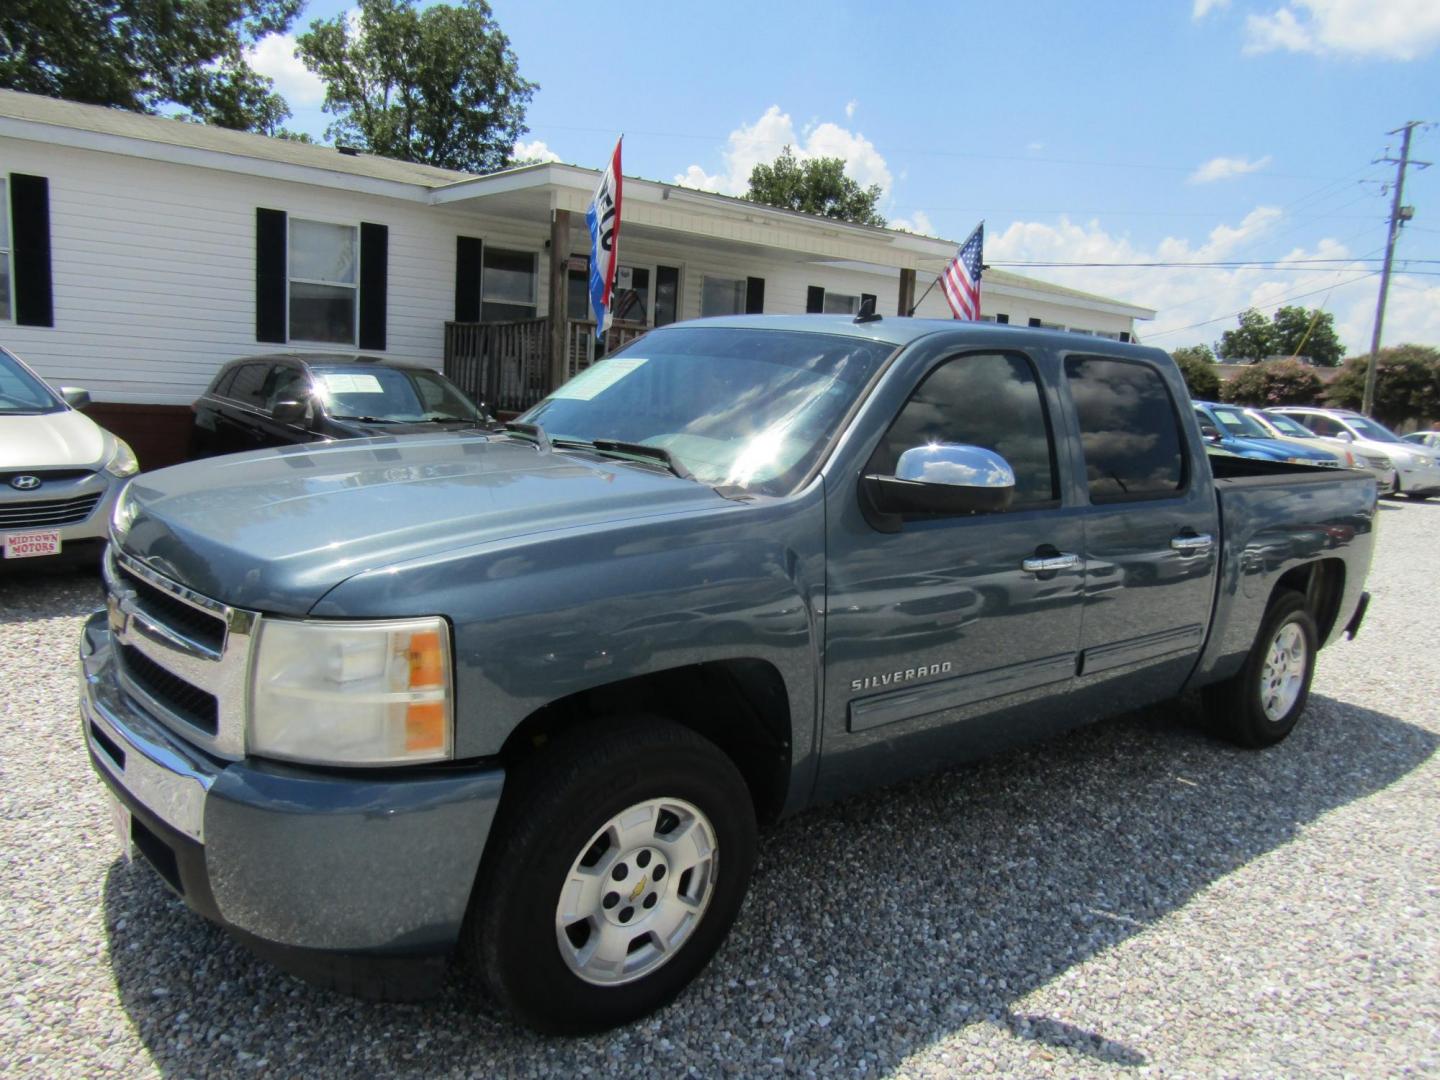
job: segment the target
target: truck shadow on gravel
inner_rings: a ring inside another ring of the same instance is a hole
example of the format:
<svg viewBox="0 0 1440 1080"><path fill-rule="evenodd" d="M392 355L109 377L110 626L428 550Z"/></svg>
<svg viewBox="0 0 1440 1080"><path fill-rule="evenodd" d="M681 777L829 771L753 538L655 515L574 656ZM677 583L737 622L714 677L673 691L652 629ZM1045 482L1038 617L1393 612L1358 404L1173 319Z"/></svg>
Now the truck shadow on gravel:
<svg viewBox="0 0 1440 1080"><path fill-rule="evenodd" d="M1261 754L1234 749L1201 733L1193 701L1148 709L1005 756L805 813L765 833L753 886L736 928L706 973L671 1007L626 1029L587 1039L544 1039L470 1004L471 985L457 974L441 999L420 1005L376 1005L315 989L257 960L171 897L147 866L114 864L103 894L110 958L122 1003L160 1070L177 1076L240 1073L393 1075L478 1074L532 1075L635 1074L882 1073L933 1042L975 1024L993 1025L1065 1067L1144 1065L1146 1047L1124 1045L1054 1017L1026 1013L1016 1002L1074 966L1144 930L1226 874L1292 840L1310 821L1396 782L1434 754L1440 736L1394 717L1314 695L1305 720L1286 744Z"/></svg>

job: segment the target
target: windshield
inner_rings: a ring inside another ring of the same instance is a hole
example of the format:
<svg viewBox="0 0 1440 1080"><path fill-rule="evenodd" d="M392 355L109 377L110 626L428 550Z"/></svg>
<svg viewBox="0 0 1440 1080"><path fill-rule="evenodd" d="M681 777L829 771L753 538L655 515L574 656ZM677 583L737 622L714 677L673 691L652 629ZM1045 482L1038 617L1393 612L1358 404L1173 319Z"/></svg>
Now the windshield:
<svg viewBox="0 0 1440 1080"><path fill-rule="evenodd" d="M374 420L397 423L456 420L474 422L482 419L478 409L459 389L438 373L420 369L402 369L378 366L335 368L318 367L314 369L315 391L332 419Z"/></svg>
<svg viewBox="0 0 1440 1080"><path fill-rule="evenodd" d="M1264 420L1283 435L1289 437L1307 439L1316 438L1315 434L1303 425L1289 417L1281 414L1267 414Z"/></svg>
<svg viewBox="0 0 1440 1080"><path fill-rule="evenodd" d="M742 487L769 494L787 494L812 469L860 392L896 347L890 344L840 336L778 330L692 326L657 330L580 374L521 417L522 421L542 425L551 440L615 440L661 448L703 483Z"/></svg>
<svg viewBox="0 0 1440 1080"><path fill-rule="evenodd" d="M66 407L41 380L31 374L14 356L0 347L0 415L42 414L61 411Z"/></svg>
<svg viewBox="0 0 1440 1080"><path fill-rule="evenodd" d="M1271 436L1261 425L1238 409L1217 407L1212 410L1227 434L1238 437L1267 439Z"/></svg>
<svg viewBox="0 0 1440 1080"><path fill-rule="evenodd" d="M1387 429L1375 422L1366 418L1358 416L1346 416L1343 422L1347 424L1361 437L1371 441L1389 443L1398 443L1402 441Z"/></svg>

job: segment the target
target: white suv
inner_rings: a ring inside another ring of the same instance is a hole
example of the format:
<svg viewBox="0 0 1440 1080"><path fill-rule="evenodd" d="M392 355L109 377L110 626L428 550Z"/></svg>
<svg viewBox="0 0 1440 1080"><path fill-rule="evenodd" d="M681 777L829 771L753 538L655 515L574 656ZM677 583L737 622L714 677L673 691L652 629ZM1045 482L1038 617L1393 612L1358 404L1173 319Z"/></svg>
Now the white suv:
<svg viewBox="0 0 1440 1080"><path fill-rule="evenodd" d="M10 560L34 558L48 563L66 556L97 560L106 538L115 498L128 477L138 472L138 462L128 445L77 410L90 401L87 391L67 386L56 392L12 354L0 346L0 546L5 566Z"/></svg>
<svg viewBox="0 0 1440 1080"><path fill-rule="evenodd" d="M1396 469L1394 492L1423 500L1440 493L1440 465L1434 453L1423 447L1411 446L1377 422L1353 411L1312 407L1285 406L1273 408L1266 411L1293 418L1319 436L1344 443L1367 455L1374 453L1388 457Z"/></svg>

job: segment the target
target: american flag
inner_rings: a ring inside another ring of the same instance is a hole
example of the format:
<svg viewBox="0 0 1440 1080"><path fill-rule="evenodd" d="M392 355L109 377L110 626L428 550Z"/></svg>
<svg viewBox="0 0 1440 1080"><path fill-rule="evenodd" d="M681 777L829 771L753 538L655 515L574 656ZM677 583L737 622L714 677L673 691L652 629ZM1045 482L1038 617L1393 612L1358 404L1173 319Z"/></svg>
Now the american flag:
<svg viewBox="0 0 1440 1080"><path fill-rule="evenodd" d="M941 275L941 284L955 319L978 321L980 314L980 287L983 264L983 221L961 247L954 258Z"/></svg>

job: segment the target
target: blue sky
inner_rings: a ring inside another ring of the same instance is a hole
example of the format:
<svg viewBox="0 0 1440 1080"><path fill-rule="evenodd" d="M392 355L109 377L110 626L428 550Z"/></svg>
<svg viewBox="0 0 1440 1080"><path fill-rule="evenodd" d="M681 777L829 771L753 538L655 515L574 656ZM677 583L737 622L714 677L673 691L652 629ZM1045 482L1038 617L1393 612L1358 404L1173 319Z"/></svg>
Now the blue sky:
<svg viewBox="0 0 1440 1080"><path fill-rule="evenodd" d="M1289 269L1070 267L1015 270L1158 309L1141 339L1166 347L1212 341L1251 303L1269 310L1287 297L1331 311L1349 351L1367 349L1378 282L1376 260L1383 252L1392 166L1371 164L1399 139L1385 134L1410 119L1440 121L1440 3L1435 0L1213 0L895 4L732 2L714 7L634 0L621 7L491 0L526 77L540 84L528 114L530 152L598 168L623 129L626 173L736 193L755 162L772 158L787 140L803 152L845 156L856 179L884 187L883 211L894 223L959 241L984 217L990 263L1289 260ZM1393 278L1384 341L1440 344L1440 127L1417 132L1412 154L1438 166L1408 174L1405 201L1417 208L1396 249L1406 271ZM254 61L291 100L296 128L323 133L316 88L279 38L266 43ZM341 0L311 0L297 28L347 9ZM597 45L595 15L614 11L614 32Z"/></svg>

